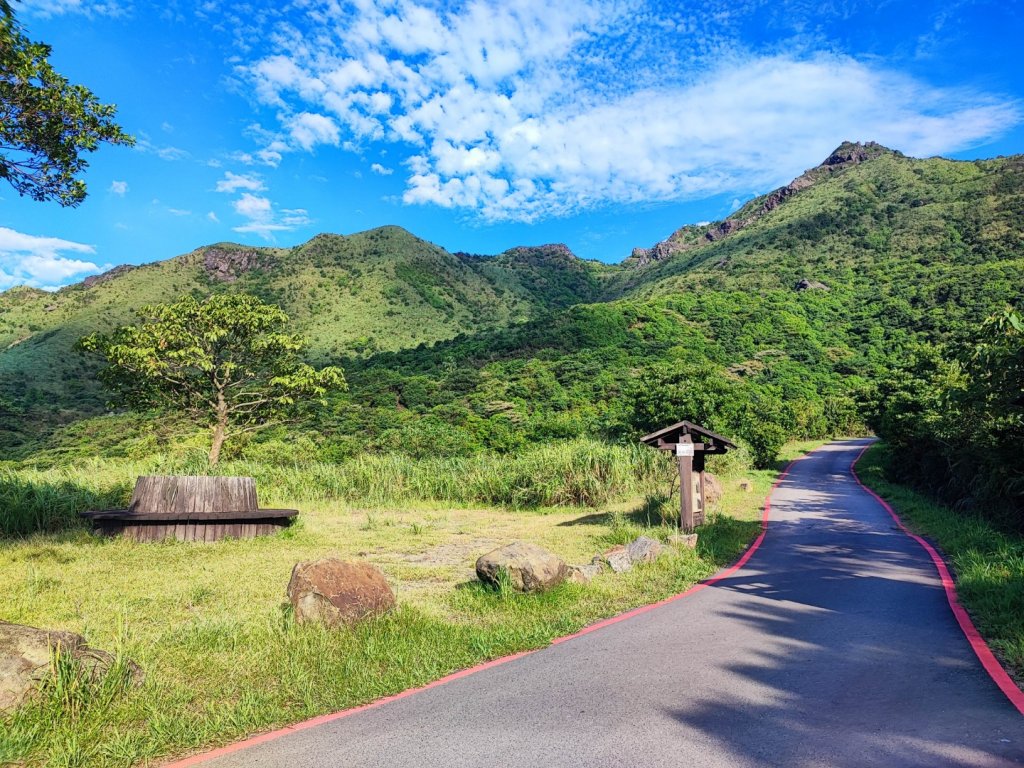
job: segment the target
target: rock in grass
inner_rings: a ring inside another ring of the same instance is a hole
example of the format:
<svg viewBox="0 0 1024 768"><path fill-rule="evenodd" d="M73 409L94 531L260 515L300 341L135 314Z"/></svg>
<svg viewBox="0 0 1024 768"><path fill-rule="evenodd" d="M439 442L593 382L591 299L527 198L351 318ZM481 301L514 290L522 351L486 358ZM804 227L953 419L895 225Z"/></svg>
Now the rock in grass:
<svg viewBox="0 0 1024 768"><path fill-rule="evenodd" d="M676 534L668 536L668 542L669 544L691 549L695 549L698 541L698 534L694 533L689 534Z"/></svg>
<svg viewBox="0 0 1024 768"><path fill-rule="evenodd" d="M39 685L51 675L55 653L59 652L68 656L76 663L82 675L93 681L103 676L115 662L115 658L107 652L89 647L82 636L70 632L49 630L0 621L0 712L10 710L18 706L39 689ZM141 680L142 674L140 668L132 662L128 662L127 668L134 682Z"/></svg>
<svg viewBox="0 0 1024 768"><path fill-rule="evenodd" d="M566 580L571 583L584 584L589 584L595 576L599 574L603 571L603 565L599 562L582 565L572 565L568 567L568 574Z"/></svg>
<svg viewBox="0 0 1024 768"><path fill-rule="evenodd" d="M716 476L710 473L705 473L704 481L705 485L705 501L708 507L710 507L718 503L722 498L724 491L723 485L720 479Z"/></svg>
<svg viewBox="0 0 1024 768"><path fill-rule="evenodd" d="M614 573L622 573L631 570L633 562L625 545L617 545L607 550L603 555L603 559L608 565Z"/></svg>
<svg viewBox="0 0 1024 768"><path fill-rule="evenodd" d="M298 623L322 623L331 627L358 622L367 617L386 613L395 607L395 595L381 572L371 564L347 562L336 558L324 558L316 561L299 562L293 568L287 591L288 597L294 609L294 616Z"/></svg>
<svg viewBox="0 0 1024 768"><path fill-rule="evenodd" d="M476 562L476 573L482 582L497 586L500 582L502 572L506 573L510 587L518 591L525 592L540 591L554 586L564 581L568 573L568 568L560 558L537 545L522 541L517 541L482 555Z"/></svg>
<svg viewBox="0 0 1024 768"><path fill-rule="evenodd" d="M663 552L664 548L661 543L649 537L644 536L640 536L625 548L632 563L641 563L652 562Z"/></svg>

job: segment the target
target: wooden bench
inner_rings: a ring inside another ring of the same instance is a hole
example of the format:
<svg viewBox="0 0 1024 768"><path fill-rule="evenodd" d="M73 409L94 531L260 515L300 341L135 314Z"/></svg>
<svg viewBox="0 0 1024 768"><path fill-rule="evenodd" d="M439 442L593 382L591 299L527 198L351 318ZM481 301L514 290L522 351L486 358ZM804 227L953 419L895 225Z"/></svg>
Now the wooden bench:
<svg viewBox="0 0 1024 768"><path fill-rule="evenodd" d="M156 541L169 538L185 541L216 541L226 537L247 538L274 533L290 525L299 512L291 509L261 509L258 505L255 481L250 477L167 476L144 476L138 478L129 507L125 509L89 511L80 514L92 522L94 530L105 536L121 536L137 541Z"/></svg>

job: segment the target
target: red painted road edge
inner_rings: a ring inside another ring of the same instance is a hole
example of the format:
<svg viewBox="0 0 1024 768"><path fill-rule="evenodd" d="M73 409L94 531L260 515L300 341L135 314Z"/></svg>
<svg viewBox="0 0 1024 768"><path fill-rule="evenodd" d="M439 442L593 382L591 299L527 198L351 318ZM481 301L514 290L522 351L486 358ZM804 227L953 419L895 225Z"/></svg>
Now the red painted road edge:
<svg viewBox="0 0 1024 768"><path fill-rule="evenodd" d="M981 636L967 612L959 601L952 576L943 558L931 544L910 530L891 506L873 490L864 484L857 474L855 467L871 445L867 445L857 456L851 464L850 471L857 483L885 509L903 532L923 547L930 557L939 574L949 605L960 627L985 670L1020 713L1024 716L1024 694L1002 666L986 642Z"/></svg>
<svg viewBox="0 0 1024 768"><path fill-rule="evenodd" d="M366 710L376 708L496 666L504 664L545 649L540 648L520 652L493 660L456 672L420 687L411 689L356 707L320 716L242 740L223 747L165 764L161 768L187 768L291 734L344 718ZM764 540L769 522L771 494L789 473L793 465L810 454L806 454L791 461L777 478L764 502L760 534L736 563L683 592L655 603L643 606L588 626L578 632L552 640L550 645L557 645L647 612L688 596L712 585L736 572L748 561Z"/></svg>

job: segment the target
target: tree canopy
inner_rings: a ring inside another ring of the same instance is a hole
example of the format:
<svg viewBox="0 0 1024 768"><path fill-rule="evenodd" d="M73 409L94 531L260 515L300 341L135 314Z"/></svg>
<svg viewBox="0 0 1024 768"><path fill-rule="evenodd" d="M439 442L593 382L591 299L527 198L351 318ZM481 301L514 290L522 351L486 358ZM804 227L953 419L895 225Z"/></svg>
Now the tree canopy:
<svg viewBox="0 0 1024 768"><path fill-rule="evenodd" d="M141 324L119 328L109 335L94 334L80 340L81 348L101 354L108 363L99 375L121 404L135 408L157 407L183 411L209 424L214 431L208 460L215 465L228 435L258 429L295 418L330 391L346 387L341 369L331 366L317 370L299 359L304 343L300 337L283 332L289 318L280 308L245 294L219 294L200 302L190 295L170 304L144 307L140 313Z"/></svg>
<svg viewBox="0 0 1024 768"><path fill-rule="evenodd" d="M53 69L48 59L52 50L48 45L30 40L23 32L8 2L0 2L0 178L7 180L19 194L41 202L55 200L63 206L78 206L88 194L85 183L76 176L89 165L83 155L96 150L102 142L118 145L133 145L135 140L113 121L117 106L104 104L85 86L72 84Z"/></svg>

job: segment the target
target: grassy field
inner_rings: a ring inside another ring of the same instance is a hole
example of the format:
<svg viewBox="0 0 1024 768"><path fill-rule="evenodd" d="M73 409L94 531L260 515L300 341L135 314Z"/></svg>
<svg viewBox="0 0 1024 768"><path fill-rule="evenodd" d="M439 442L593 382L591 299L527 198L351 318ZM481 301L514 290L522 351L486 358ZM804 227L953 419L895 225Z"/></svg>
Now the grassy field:
<svg viewBox="0 0 1024 768"><path fill-rule="evenodd" d="M600 575L590 586L564 585L545 594L527 596L485 590L474 580L473 563L481 553L520 537L542 544L571 562L585 562L602 549L640 534L667 536L656 501L639 498L591 507L552 507L527 510L429 504L355 506L339 498L302 502L302 524L276 537L195 545L175 542L142 545L96 538L79 528L0 541L0 588L4 620L80 632L94 645L140 663L146 678L138 687L127 686L123 668L97 683L85 684L66 668L49 683L44 697L0 722L0 762L36 766L127 766L158 763L163 759L221 744L258 731L366 702L437 678L457 669L527 648L535 648L604 617L677 593L737 557L757 532L761 505L776 473L741 471L723 473L726 495L702 533L697 551L678 551L622 576ZM294 626L284 592L294 562L327 555L367 561L381 568L397 593L398 611L348 631ZM87 469L63 470L68 484L88 484ZM267 501L296 501L275 489ZM753 493L738 490L742 480L753 480ZM812 445L788 446L789 457Z"/></svg>
<svg viewBox="0 0 1024 768"><path fill-rule="evenodd" d="M942 505L906 487L891 483L885 479L884 468L889 458L887 446L878 443L868 451L857 465L857 472L862 481L891 503L910 528L938 546L953 569L959 597L983 636L1020 685L1024 686L1024 539L1004 533L983 519Z"/></svg>

